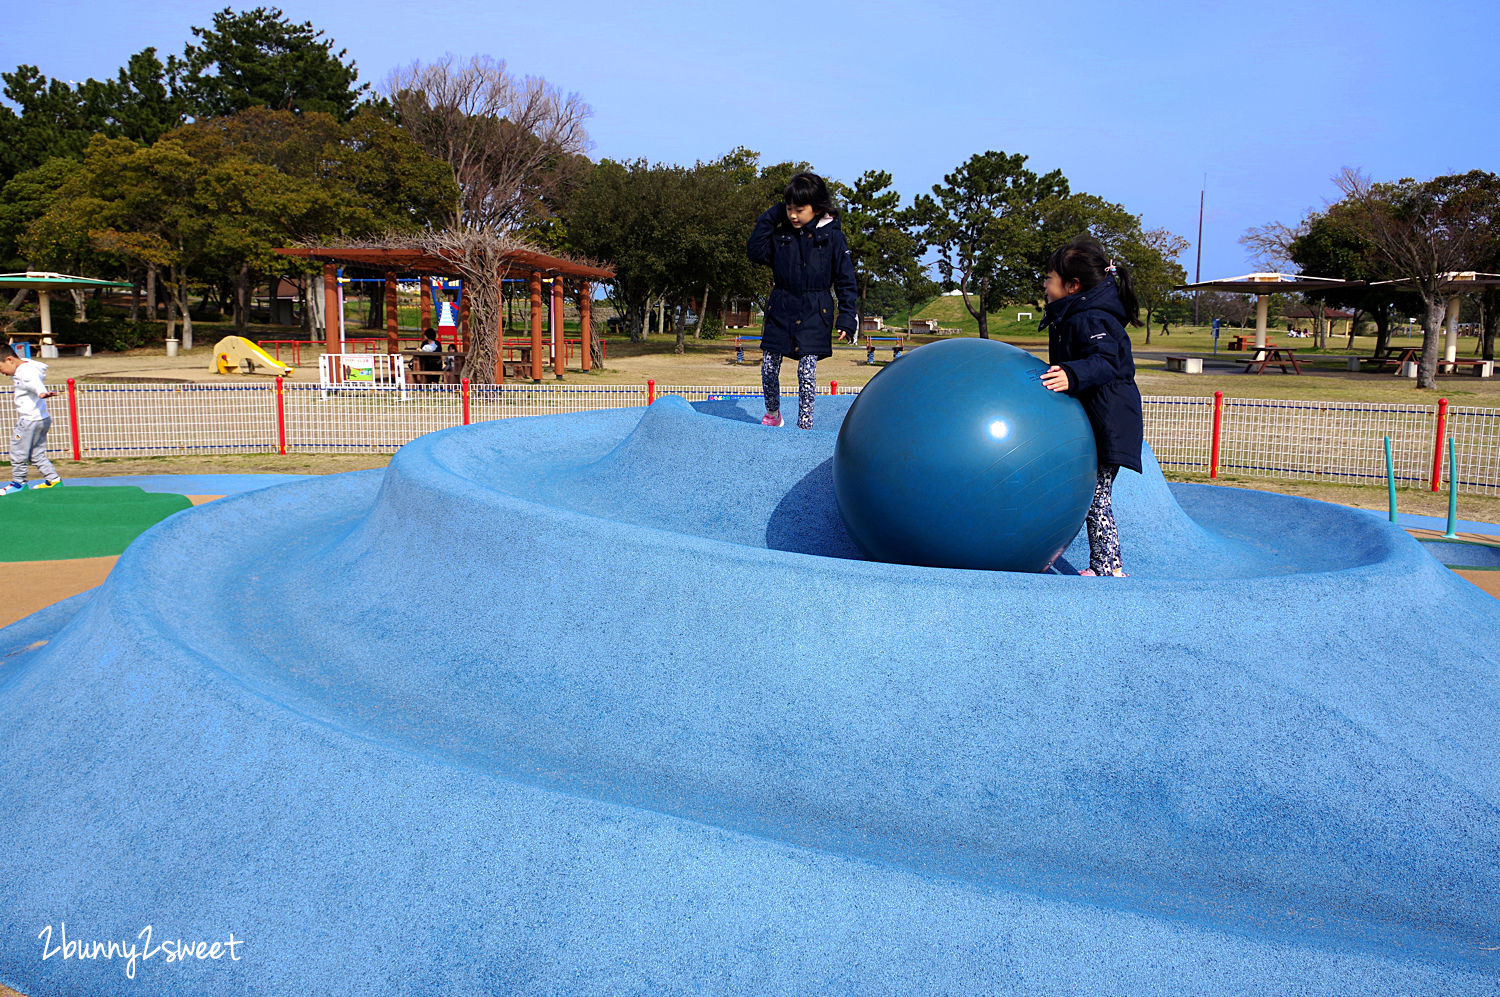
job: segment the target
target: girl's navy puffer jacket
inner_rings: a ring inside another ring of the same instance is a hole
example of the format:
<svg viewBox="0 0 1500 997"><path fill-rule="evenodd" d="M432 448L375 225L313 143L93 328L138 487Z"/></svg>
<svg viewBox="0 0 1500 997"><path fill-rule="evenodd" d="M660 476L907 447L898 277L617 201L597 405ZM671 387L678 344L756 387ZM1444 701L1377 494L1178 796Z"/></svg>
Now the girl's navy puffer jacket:
<svg viewBox="0 0 1500 997"><path fill-rule="evenodd" d="M762 349L793 358L811 357L824 358L832 355L832 330L834 326L851 333L856 329L856 277L847 243L837 218L827 216L799 229L791 225L786 216L786 205L778 203L758 217L746 248L751 261L773 267L773 288L766 302ZM829 289L837 294L837 318L834 312L834 300Z"/></svg>
<svg viewBox="0 0 1500 997"><path fill-rule="evenodd" d="M1049 331L1049 361L1067 372L1069 380L1068 394L1078 398L1088 415L1096 437L1099 463L1128 467L1137 472L1142 472L1143 421L1141 397L1133 376L1135 371L1129 338L1125 330L1126 314L1112 276L1094 287L1047 303L1041 328Z"/></svg>

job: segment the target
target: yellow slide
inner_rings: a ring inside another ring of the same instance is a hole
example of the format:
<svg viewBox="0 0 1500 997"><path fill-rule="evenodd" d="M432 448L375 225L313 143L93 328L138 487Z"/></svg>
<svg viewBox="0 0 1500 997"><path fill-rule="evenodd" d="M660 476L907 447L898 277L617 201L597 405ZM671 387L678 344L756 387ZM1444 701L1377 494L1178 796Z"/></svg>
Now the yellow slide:
<svg viewBox="0 0 1500 997"><path fill-rule="evenodd" d="M274 359L253 342L238 336L226 336L215 346L211 368L221 374L236 372L249 374L262 373L283 376L291 376L292 368Z"/></svg>

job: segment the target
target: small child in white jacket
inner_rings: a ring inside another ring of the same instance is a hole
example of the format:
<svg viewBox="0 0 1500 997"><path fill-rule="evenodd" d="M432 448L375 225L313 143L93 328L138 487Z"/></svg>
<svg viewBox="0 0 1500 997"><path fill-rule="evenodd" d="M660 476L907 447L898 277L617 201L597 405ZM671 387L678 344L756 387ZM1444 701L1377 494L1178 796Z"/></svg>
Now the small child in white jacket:
<svg viewBox="0 0 1500 997"><path fill-rule="evenodd" d="M12 481L0 488L0 497L25 490L28 466L33 464L44 479L33 488L48 488L60 484L60 477L46 455L46 439L51 426L51 418L45 401L57 393L47 390L44 380L47 366L37 361L21 359L10 345L0 345L0 372L12 377L15 385L14 398L17 420L10 444Z"/></svg>

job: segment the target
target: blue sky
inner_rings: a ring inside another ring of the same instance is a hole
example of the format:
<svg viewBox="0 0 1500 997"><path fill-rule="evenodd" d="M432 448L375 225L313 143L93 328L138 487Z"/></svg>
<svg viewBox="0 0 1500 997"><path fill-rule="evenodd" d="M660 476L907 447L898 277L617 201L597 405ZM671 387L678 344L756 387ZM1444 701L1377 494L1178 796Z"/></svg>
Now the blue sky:
<svg viewBox="0 0 1500 997"><path fill-rule="evenodd" d="M1343 166L1357 167L1381 180L1496 167L1500 135L1489 115L1500 3L1429 0L1419 6L1388 0L1267 5L1197 2L925 3L831 0L816 4L621 3L515 4L445 0L397 4L379 0L288 0L281 8L296 21L311 20L357 60L361 78L378 84L394 66L451 54L490 54L521 74L539 74L593 106L591 156L689 163L745 145L772 161L803 158L827 175L850 181L866 169L887 169L908 201L977 151L1024 153L1037 171L1059 168L1078 189L1121 203L1145 221L1196 241L1199 189L1207 182L1202 277L1244 273L1251 265L1237 239L1252 225L1295 221L1337 195L1331 179ZM0 68L36 63L46 75L69 79L109 75L147 44L179 53L193 25L207 25L220 3L105 4L42 0L11 7L0 35ZM1192 277L1194 249L1181 260Z"/></svg>

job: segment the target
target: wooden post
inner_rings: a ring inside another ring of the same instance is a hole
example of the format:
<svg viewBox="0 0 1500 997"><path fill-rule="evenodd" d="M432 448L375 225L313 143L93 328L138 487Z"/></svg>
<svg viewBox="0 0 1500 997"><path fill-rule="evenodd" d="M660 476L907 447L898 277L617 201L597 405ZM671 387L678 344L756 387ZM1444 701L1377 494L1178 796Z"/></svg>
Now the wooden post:
<svg viewBox="0 0 1500 997"><path fill-rule="evenodd" d="M495 361L493 382L497 384L503 383L504 379L505 346L504 323L504 316L503 309L497 309L496 322L496 337L497 349Z"/></svg>
<svg viewBox="0 0 1500 997"><path fill-rule="evenodd" d="M330 263L323 266L323 274L325 327L325 352L332 354L341 354L339 303L337 266Z"/></svg>
<svg viewBox="0 0 1500 997"><path fill-rule="evenodd" d="M387 354L395 354L400 352L400 346L398 320L398 302L396 273L386 272L384 279L385 320L387 339Z"/></svg>
<svg viewBox="0 0 1500 997"><path fill-rule="evenodd" d="M555 379L563 379L566 362L566 350L564 322L565 307L564 282L562 275L554 275L552 282L552 296L553 331L552 354Z"/></svg>
<svg viewBox="0 0 1500 997"><path fill-rule="evenodd" d="M582 352L582 370L586 373L591 370L591 298L592 288L589 282L585 281L580 284L580 317L581 333L580 337Z"/></svg>
<svg viewBox="0 0 1500 997"><path fill-rule="evenodd" d="M462 351L467 354L471 347L470 324L470 302L467 294L460 289L459 323Z"/></svg>
<svg viewBox="0 0 1500 997"><path fill-rule="evenodd" d="M541 383L543 364L542 351L543 347L541 273L533 271L530 278L530 323L532 354L532 383Z"/></svg>

